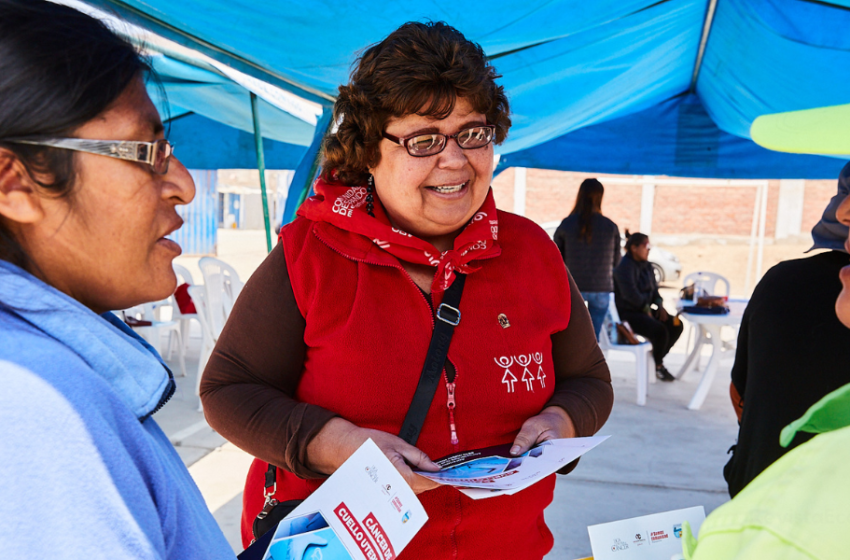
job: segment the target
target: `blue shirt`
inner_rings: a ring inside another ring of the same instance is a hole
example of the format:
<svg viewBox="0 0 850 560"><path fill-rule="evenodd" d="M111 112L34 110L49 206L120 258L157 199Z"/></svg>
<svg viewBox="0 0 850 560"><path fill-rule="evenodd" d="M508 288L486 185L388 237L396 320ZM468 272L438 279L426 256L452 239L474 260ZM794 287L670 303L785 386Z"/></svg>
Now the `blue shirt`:
<svg viewBox="0 0 850 560"><path fill-rule="evenodd" d="M111 314L99 315L13 265L0 261L0 446L0 549L7 558L42 558L233 559L234 554L204 502L203 497L167 437L151 417L174 393L173 377L154 350Z"/></svg>

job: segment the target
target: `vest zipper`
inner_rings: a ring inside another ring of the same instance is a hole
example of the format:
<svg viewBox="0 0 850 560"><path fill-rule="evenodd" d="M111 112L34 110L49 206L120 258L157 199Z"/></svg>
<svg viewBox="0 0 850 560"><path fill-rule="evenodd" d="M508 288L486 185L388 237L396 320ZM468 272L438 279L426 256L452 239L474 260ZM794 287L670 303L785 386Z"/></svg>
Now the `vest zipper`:
<svg viewBox="0 0 850 560"><path fill-rule="evenodd" d="M455 395L455 391L456 383L447 381L446 386L447 386L448 396L447 406L449 415L450 431L451 436L450 439L452 445L458 445L459 441L458 442L457 432L454 414L454 409L456 408Z"/></svg>

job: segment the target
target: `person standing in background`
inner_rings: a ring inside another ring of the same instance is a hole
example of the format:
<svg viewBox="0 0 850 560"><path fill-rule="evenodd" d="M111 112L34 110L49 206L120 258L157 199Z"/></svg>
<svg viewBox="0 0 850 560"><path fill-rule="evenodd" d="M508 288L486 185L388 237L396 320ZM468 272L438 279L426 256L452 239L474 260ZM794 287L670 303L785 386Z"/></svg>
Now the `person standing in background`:
<svg viewBox="0 0 850 560"><path fill-rule="evenodd" d="M848 226L840 223L836 211L850 192L850 163L839 176L837 193L828 204L821 219L812 230L814 249L830 249L809 257L782 262L771 268L757 285L744 314L739 334L730 392L739 420L738 441L723 472L732 498L765 469L790 450L812 438L812 434L799 434L789 448L780 447L779 435L782 428L797 418L822 397L850 382L850 330L843 326L834 312L835 302L842 289L839 272L848 262L847 248Z"/></svg>
<svg viewBox="0 0 850 560"><path fill-rule="evenodd" d="M600 210L605 187L595 178L588 178L583 181L579 189L573 210L561 223L554 234L553 238L588 307L597 339L599 338L603 322L608 310L611 294L614 290L613 279L613 270L621 261L619 227L610 219L602 215Z"/></svg>

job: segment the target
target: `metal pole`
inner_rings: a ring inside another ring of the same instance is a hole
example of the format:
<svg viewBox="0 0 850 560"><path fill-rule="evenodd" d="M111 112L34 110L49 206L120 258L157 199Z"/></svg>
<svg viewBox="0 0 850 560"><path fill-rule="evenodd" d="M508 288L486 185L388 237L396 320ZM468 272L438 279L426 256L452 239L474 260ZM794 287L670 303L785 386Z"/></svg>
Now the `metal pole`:
<svg viewBox="0 0 850 560"><path fill-rule="evenodd" d="M267 193L265 179L265 170L264 153L262 143L262 139L259 116L259 108L257 96L251 91L250 96L253 119L254 132L257 161L260 179L261 195L267 246L267 250L270 254L272 248L271 233Z"/></svg>
<svg viewBox="0 0 850 560"><path fill-rule="evenodd" d="M745 287L745 292L749 294L751 284L753 261L757 236L762 192L762 185L758 184L756 188L749 246L746 274Z"/></svg>
<svg viewBox="0 0 850 560"><path fill-rule="evenodd" d="M763 268L764 260L765 228L766 222L767 203L769 194L769 185L768 181L764 181L763 186L763 194L761 202L758 247L758 255L756 263L757 266L756 271L755 281L757 284L761 277Z"/></svg>

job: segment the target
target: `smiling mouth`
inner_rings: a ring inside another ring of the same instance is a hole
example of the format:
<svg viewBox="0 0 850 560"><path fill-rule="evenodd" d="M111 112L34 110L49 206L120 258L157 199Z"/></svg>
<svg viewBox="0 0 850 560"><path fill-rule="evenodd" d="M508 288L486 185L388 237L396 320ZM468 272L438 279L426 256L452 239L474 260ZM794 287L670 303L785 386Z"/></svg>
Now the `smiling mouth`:
<svg viewBox="0 0 850 560"><path fill-rule="evenodd" d="M458 192L464 188L468 183L468 181L463 183L455 185L431 186L425 188L427 188L441 194L449 194Z"/></svg>

